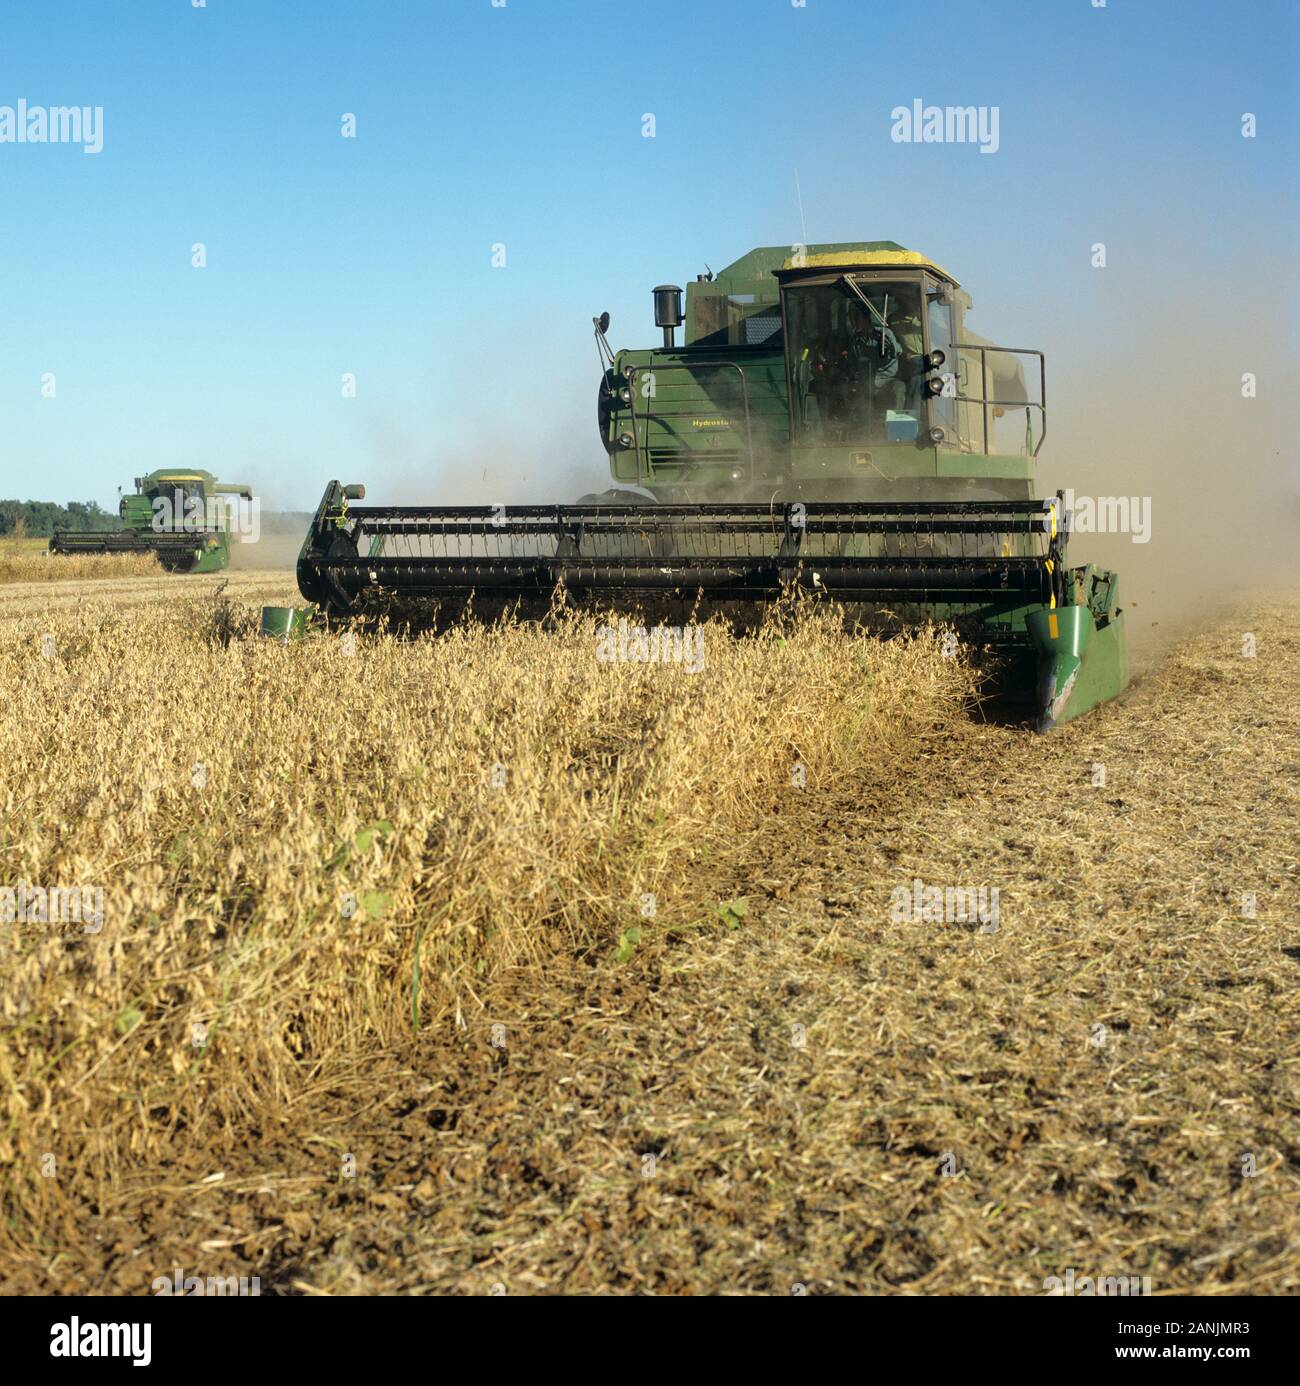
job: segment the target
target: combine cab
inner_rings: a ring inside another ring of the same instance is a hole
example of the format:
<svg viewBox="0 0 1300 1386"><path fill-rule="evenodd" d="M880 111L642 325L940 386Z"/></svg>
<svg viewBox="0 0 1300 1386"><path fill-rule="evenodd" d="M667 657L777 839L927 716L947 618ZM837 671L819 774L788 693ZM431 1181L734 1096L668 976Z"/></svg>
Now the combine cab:
<svg viewBox="0 0 1300 1386"><path fill-rule="evenodd" d="M542 616L556 600L680 617L723 612L744 625L791 588L838 602L854 622L878 629L926 620L949 622L998 655L1006 690L1035 702L1043 731L1118 693L1127 680L1123 625L1113 574L1067 565L1068 520L1059 496L1035 499L1032 472L1047 429L1043 354L994 346L965 327L969 298L945 270L892 242L813 247L790 259L782 249L755 250L717 276L700 276L683 297L674 285L653 291L663 347L614 353L607 344L608 314L595 321L604 371L597 400L598 425L616 487L572 505L471 507L363 506L361 486L329 485L298 560L299 587L308 599L335 616L386 613L402 621L438 626L472 614ZM674 344L684 320L686 344Z"/></svg>
<svg viewBox="0 0 1300 1386"><path fill-rule="evenodd" d="M228 564L231 532L227 496L252 501L251 489L244 485L220 483L206 470L158 470L135 480L136 493L123 497L119 505L122 528L116 531L57 531L49 544L51 554L154 553L167 571L181 573L222 571Z"/></svg>

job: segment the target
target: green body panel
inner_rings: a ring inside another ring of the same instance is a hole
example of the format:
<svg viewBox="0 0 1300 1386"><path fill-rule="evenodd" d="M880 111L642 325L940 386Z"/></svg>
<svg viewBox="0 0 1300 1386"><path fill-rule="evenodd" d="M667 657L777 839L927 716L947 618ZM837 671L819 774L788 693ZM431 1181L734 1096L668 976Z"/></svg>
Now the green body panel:
<svg viewBox="0 0 1300 1386"><path fill-rule="evenodd" d="M231 536L223 507L214 503L218 496L238 496L251 500L251 488L239 483L221 483L208 471L191 468L165 468L136 479L136 492L122 496L118 511L123 528L111 533L64 531L53 536L48 549L55 554L94 553L156 553L162 566L171 572L204 573L224 570L229 564ZM161 526L154 521L159 512L167 518ZM162 512L156 502L166 502L169 509Z"/></svg>
<svg viewBox="0 0 1300 1386"><path fill-rule="evenodd" d="M197 556L193 566L185 570L196 573L206 573L224 570L229 565L230 539L227 533L205 535L202 546L197 552Z"/></svg>
<svg viewBox="0 0 1300 1386"><path fill-rule="evenodd" d="M670 488L719 486L734 491L734 472L745 467L751 448L758 457L784 458L789 446L789 416L783 353L751 350L737 363L737 352L707 347L618 353L615 371L631 383L624 386L631 397L615 416L619 432L635 427L640 446L611 453L611 473L617 481Z"/></svg>
<svg viewBox="0 0 1300 1386"><path fill-rule="evenodd" d="M1077 605L1053 610L1036 609L1027 616L1027 627L1038 651L1038 730L1045 733L1116 696L1128 683L1129 673L1123 612L1108 617L1100 627L1090 607Z"/></svg>

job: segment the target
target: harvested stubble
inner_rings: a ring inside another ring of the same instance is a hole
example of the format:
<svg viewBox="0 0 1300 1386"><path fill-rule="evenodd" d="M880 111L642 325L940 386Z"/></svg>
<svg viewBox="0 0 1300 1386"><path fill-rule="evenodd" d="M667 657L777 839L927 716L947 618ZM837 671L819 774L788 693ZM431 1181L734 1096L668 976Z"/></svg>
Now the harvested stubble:
<svg viewBox="0 0 1300 1386"><path fill-rule="evenodd" d="M613 951L628 928L651 934L699 921L698 873L760 850L766 835L788 833L796 765L824 789L842 785L951 716L971 693L970 673L928 634L885 644L848 638L828 620L807 618L744 641L705 626L703 666L598 662L594 621L455 631L436 640L320 637L282 647L196 622L175 604L132 612L18 618L0 631L0 659L22 672L0 717L0 886L102 886L103 930L19 922L0 927L4 1219L0 1237L19 1258L52 1254L77 1236L76 1224L184 1149L241 1139L307 1088L348 1081L359 1060L408 1040L414 1028L480 1018L478 991L514 962Z"/></svg>

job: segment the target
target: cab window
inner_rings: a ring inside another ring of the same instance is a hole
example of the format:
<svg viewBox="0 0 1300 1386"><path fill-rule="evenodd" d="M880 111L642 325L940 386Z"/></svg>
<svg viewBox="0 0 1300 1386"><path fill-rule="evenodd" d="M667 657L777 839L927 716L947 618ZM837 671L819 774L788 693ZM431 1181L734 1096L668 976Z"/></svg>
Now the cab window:
<svg viewBox="0 0 1300 1386"><path fill-rule="evenodd" d="M923 410L924 370L920 287L917 283L851 279L847 276L833 283L792 287L786 290L786 323L789 336L795 433L801 441L822 443L907 442L916 440Z"/></svg>

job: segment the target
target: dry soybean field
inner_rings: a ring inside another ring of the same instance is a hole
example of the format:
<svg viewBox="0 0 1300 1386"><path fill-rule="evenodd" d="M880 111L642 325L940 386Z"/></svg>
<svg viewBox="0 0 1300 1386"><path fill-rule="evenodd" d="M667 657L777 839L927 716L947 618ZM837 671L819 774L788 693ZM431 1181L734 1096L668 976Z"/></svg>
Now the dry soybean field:
<svg viewBox="0 0 1300 1386"><path fill-rule="evenodd" d="M413 1293L1048 1293L1063 1274L1149 1277L1151 1294L1300 1292L1300 885L1297 881L1300 673L1295 593L1246 598L1150 654L1125 696L1045 738L986 714L972 670L931 632L883 643L845 635L830 619L790 610L752 639L705 625L697 665L602 662L596 620L456 630L435 639L343 632L279 645L256 636L258 605L295 597L287 572L184 579L80 563L72 582L0 571L0 657L12 674L0 718L0 885L11 893L0 935L0 1283L11 1292L147 1293L158 1276L258 1276L264 1294Z"/></svg>

